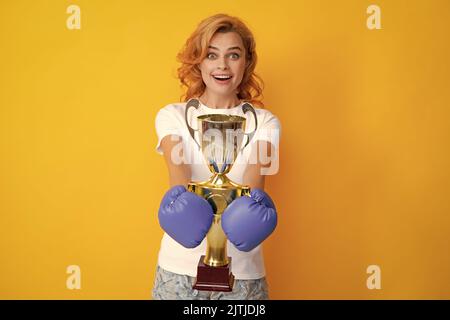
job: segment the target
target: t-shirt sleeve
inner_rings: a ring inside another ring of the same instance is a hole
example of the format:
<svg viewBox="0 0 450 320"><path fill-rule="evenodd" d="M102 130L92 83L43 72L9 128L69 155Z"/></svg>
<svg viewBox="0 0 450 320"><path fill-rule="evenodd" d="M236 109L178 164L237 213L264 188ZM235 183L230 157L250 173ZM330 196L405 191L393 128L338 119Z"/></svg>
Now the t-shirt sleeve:
<svg viewBox="0 0 450 320"><path fill-rule="evenodd" d="M258 124L258 129L255 134L254 141L269 141L277 150L279 147L279 143L281 132L281 125L279 120L276 116L269 112L263 117L261 124Z"/></svg>
<svg viewBox="0 0 450 320"><path fill-rule="evenodd" d="M163 153L161 147L161 142L164 137L170 135L176 135L181 136L180 129L177 118L176 118L175 114L171 112L165 108L160 109L156 116L155 121L155 127L157 135L158 140L156 148L156 152L162 155Z"/></svg>

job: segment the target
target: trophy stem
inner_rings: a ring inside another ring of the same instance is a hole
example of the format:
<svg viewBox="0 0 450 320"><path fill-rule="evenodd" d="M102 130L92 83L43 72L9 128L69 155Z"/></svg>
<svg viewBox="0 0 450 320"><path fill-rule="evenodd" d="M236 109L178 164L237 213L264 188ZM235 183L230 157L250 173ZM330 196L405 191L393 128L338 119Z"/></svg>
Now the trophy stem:
<svg viewBox="0 0 450 320"><path fill-rule="evenodd" d="M215 214L213 220L212 224L206 236L207 240L206 256L203 261L206 265L214 267L224 266L229 263L229 259L227 255L227 238L221 226L221 218L223 211Z"/></svg>
<svg viewBox="0 0 450 320"><path fill-rule="evenodd" d="M243 186L236 183L231 180L223 173L214 173L211 177L206 183L217 188L242 188Z"/></svg>

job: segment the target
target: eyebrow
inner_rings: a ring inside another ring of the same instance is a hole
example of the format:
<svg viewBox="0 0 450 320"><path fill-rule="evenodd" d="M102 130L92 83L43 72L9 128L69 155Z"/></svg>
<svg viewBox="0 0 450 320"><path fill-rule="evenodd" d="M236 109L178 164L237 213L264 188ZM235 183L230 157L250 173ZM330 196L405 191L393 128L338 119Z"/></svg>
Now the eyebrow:
<svg viewBox="0 0 450 320"><path fill-rule="evenodd" d="M234 46L229 48L228 47L227 51L234 50L232 49L237 49L241 51L243 50L238 46ZM213 46L209 46L209 48L217 50L219 50L218 48Z"/></svg>

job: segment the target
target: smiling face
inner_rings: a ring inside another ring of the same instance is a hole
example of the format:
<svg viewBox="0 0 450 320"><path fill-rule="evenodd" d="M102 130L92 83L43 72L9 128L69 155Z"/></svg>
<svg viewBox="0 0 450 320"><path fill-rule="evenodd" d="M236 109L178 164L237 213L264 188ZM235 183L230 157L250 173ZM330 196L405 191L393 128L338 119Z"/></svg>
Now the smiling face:
<svg viewBox="0 0 450 320"><path fill-rule="evenodd" d="M206 86L205 90L207 95L211 95L229 98L233 97L235 98L238 92L237 89L243 79L246 63L245 50L243 42L239 34L235 32L228 32L224 33L216 33L212 38L205 58L199 65L201 72L203 81Z"/></svg>

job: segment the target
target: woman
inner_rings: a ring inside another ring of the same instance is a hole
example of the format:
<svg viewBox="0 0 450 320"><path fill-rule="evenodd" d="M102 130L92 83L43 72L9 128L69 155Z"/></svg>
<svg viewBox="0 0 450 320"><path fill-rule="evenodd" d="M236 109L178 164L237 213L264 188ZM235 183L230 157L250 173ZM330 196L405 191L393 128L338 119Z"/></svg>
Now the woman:
<svg viewBox="0 0 450 320"><path fill-rule="evenodd" d="M206 234L211 224L213 215L211 206L201 197L185 190L189 182L207 180L211 174L203 161L193 161L203 157L193 142L185 121L195 127L196 117L203 114L239 115L248 118L246 132L252 131L255 127L255 121L242 112L243 101L262 107L260 79L254 74L257 58L253 35L240 19L223 14L217 14L202 21L188 40L178 57L182 65L178 70L180 81L187 89L183 103L170 104L159 110L155 122L158 139L157 151L164 156L168 169L171 189L164 195L158 215L161 227L165 230L158 258L158 264L153 291L153 299L268 299L268 285L266 280L261 242L275 229L277 221L276 209L271 199L264 191L265 176L276 166L280 125L277 117L265 109L255 108L257 119L257 129L251 142L237 157L234 165L227 175L232 181L251 186L251 197L241 197L234 200L222 215L222 227L228 239L227 246L228 254L232 259L232 272L235 278L234 286L231 292L200 291L193 289L199 259L206 251ZM197 109L192 108L189 117L185 118L186 101L194 97L201 103Z"/></svg>

